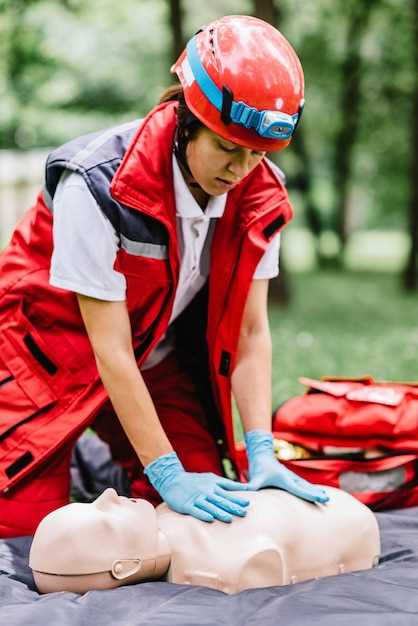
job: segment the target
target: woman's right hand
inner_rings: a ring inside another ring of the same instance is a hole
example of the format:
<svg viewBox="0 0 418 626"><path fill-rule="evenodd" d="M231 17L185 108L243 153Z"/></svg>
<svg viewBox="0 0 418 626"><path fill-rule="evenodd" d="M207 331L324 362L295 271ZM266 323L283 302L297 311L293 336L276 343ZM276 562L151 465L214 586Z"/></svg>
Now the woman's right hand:
<svg viewBox="0 0 418 626"><path fill-rule="evenodd" d="M187 514L206 522L212 522L216 519L228 523L232 521L234 515L241 517L246 516L246 508L249 504L248 500L237 496L229 491L246 491L246 485L222 477L212 473L194 473L185 471L175 451L161 456L145 467L145 473L154 487L170 508L180 513Z"/></svg>

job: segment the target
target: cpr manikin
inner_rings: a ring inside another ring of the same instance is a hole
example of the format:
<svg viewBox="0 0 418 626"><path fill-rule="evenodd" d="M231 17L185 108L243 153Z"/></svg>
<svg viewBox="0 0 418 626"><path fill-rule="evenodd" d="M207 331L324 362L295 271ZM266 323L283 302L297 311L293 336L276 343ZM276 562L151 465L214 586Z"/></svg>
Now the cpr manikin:
<svg viewBox="0 0 418 626"><path fill-rule="evenodd" d="M208 523L172 511L164 503L155 509L146 500L133 500L120 496L112 489L107 489L91 504L71 503L47 515L37 528L30 552L30 563L39 592L62 591L84 592L94 589L104 589L164 577L168 582L201 585L232 593L251 588L287 584L312 578L371 568L378 560L380 544L377 522L372 512L344 491L327 487L330 499L327 505L311 504L282 490L268 489L245 493L251 502L247 515L228 524L218 521Z"/></svg>

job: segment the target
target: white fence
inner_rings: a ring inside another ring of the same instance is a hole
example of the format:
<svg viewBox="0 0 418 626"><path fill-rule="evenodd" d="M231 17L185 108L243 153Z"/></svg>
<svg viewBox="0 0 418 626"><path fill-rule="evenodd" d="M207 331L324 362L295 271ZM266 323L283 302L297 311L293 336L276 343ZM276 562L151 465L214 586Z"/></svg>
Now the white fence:
<svg viewBox="0 0 418 626"><path fill-rule="evenodd" d="M46 157L50 149L38 149L24 152L7 150L0 150L0 248L7 242L14 227L19 219L28 208L32 206L43 183L44 169Z"/></svg>

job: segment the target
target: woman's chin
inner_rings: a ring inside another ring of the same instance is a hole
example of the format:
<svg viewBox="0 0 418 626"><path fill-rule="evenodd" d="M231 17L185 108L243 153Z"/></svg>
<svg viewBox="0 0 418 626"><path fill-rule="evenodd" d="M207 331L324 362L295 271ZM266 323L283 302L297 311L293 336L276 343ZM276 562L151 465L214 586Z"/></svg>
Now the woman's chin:
<svg viewBox="0 0 418 626"><path fill-rule="evenodd" d="M205 191L211 195L217 196L222 195L226 193L232 189L236 184L230 184L218 178L216 178L211 181L210 187L210 191L205 189ZM206 186L209 188L209 185Z"/></svg>

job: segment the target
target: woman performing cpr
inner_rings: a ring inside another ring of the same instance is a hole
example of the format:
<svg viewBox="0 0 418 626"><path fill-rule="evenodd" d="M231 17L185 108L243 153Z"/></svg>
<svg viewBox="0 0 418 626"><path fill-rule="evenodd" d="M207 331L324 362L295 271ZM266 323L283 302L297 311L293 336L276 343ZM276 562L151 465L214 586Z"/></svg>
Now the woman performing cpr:
<svg viewBox="0 0 418 626"><path fill-rule="evenodd" d="M22 218L0 260L0 533L3 537L32 533L44 515L69 501L69 459L76 438L89 425L109 444L114 460L127 469L133 496L156 504L163 500L175 511L209 522L215 519L228 523L245 514L248 500L234 491L278 487L312 502L327 502L326 492L288 471L274 458L271 428L271 342L267 313L268 279L278 274L279 231L291 219L291 209L279 169L265 158L266 152L284 149L289 144L302 112L304 88L302 67L292 47L276 29L260 20L244 16L228 16L211 23L194 35L173 68L181 83L169 89L145 119L75 139L55 150L47 159L45 185L34 207ZM236 462L231 405L231 391L236 401L244 428L249 466L249 483L242 484L223 477L222 458Z"/></svg>

